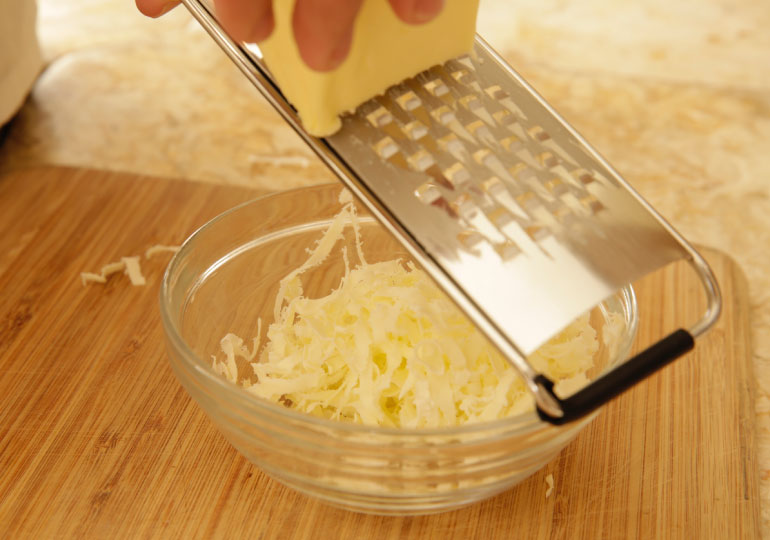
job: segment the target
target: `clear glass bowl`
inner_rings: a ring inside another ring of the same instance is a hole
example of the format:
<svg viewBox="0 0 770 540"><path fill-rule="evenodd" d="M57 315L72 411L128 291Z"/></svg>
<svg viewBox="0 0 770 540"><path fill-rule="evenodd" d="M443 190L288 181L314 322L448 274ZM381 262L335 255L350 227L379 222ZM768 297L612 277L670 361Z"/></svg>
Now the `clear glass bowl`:
<svg viewBox="0 0 770 540"><path fill-rule="evenodd" d="M265 196L237 207L217 217L193 234L171 261L161 286L160 305L171 366L184 387L236 449L270 476L288 486L332 504L357 511L382 514L422 514L448 510L479 501L511 487L543 467L595 417L596 413L561 428L540 421L534 412L493 422L438 429L401 429L370 427L316 418L261 399L216 374L211 367L211 355L219 353L219 340L230 331L249 341L254 336L261 316L263 332L272 320L273 303L280 279L304 262L308 253L339 208L339 184L298 189ZM601 345L595 359L595 375L627 357L637 328L637 308L633 290L628 286L593 310L591 320L601 337L610 317L616 319L611 345ZM371 217L361 218L365 253L370 262L401 257L408 259L406 252ZM338 283L345 267L340 257L333 257L302 280L308 296L325 294Z"/></svg>

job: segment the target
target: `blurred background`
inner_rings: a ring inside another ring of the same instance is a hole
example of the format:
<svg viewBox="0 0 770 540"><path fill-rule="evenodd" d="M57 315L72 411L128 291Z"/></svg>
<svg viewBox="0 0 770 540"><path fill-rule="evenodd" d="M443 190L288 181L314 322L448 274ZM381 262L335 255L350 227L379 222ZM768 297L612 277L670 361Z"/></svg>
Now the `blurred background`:
<svg viewBox="0 0 770 540"><path fill-rule="evenodd" d="M755 368L758 382L759 456L765 530L770 530L770 205L770 3L751 0L482 0L477 30L667 218L691 241L726 251L740 264L750 283ZM333 181L332 177L290 129L277 116L182 7L155 21L142 17L131 0L38 0L38 33L42 62L40 74L18 114L5 128L0 147L0 173L41 165L61 165L116 170L197 181L276 189Z"/></svg>

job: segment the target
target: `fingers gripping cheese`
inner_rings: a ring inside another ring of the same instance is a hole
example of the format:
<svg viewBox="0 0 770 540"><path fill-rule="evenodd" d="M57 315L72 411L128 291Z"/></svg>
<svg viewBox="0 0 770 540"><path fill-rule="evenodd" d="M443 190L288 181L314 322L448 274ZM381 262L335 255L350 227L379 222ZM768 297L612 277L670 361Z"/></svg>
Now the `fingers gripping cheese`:
<svg viewBox="0 0 770 540"><path fill-rule="evenodd" d="M431 67L471 51L475 31L478 0L448 0L440 14L430 22L419 25L409 25L398 19L387 0L364 0L355 25L350 54L338 68L329 72L312 71L302 60L292 32L293 0L274 0L275 29L271 37L259 45L266 63L289 102L296 108L306 130L317 137L333 134L342 125L338 115L352 110L365 101L385 91L388 87Z"/></svg>

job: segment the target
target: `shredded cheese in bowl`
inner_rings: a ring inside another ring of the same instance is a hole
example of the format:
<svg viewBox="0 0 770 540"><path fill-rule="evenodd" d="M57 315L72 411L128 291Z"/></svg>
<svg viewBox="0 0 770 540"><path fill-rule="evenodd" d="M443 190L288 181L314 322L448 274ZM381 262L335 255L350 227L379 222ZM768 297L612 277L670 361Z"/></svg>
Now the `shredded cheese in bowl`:
<svg viewBox="0 0 770 540"><path fill-rule="evenodd" d="M237 335L229 334L220 341L224 359L212 358L214 369L233 382L240 382L253 394L315 416L369 425L411 428L432 428L495 420L533 410L534 402L514 369L419 267L410 262L396 260L368 263L364 257L354 205L347 201L302 265L282 279L275 302L273 323L268 327L263 347L255 340L250 350ZM585 384L599 345L598 334L584 314L528 358L534 367L558 382L556 390L567 393ZM352 265L346 247L339 250L345 262L345 274L336 288L318 299L303 296L302 276L331 256L348 225L356 232L356 266ZM238 358L254 372L239 370Z"/></svg>

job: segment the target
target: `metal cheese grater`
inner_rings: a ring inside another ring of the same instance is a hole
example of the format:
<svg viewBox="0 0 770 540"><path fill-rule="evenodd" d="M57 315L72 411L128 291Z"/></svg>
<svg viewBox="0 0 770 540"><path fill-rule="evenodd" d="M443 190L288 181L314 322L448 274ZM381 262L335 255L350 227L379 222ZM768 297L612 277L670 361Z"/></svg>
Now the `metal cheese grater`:
<svg viewBox="0 0 770 540"><path fill-rule="evenodd" d="M716 323L721 309L721 297L714 277L703 257L647 204L506 62L477 35L472 53L432 68L393 87L344 116L341 131L321 140L305 132L295 111L280 93L256 47L234 42L218 23L211 8L196 0L182 0L186 7L282 116L512 363L528 384L542 419L558 425L581 417L693 347L695 338ZM701 279L709 302L705 314L688 330L678 330L565 399L555 395L552 381L535 371L525 358L576 318L627 284L681 257L689 260Z"/></svg>

